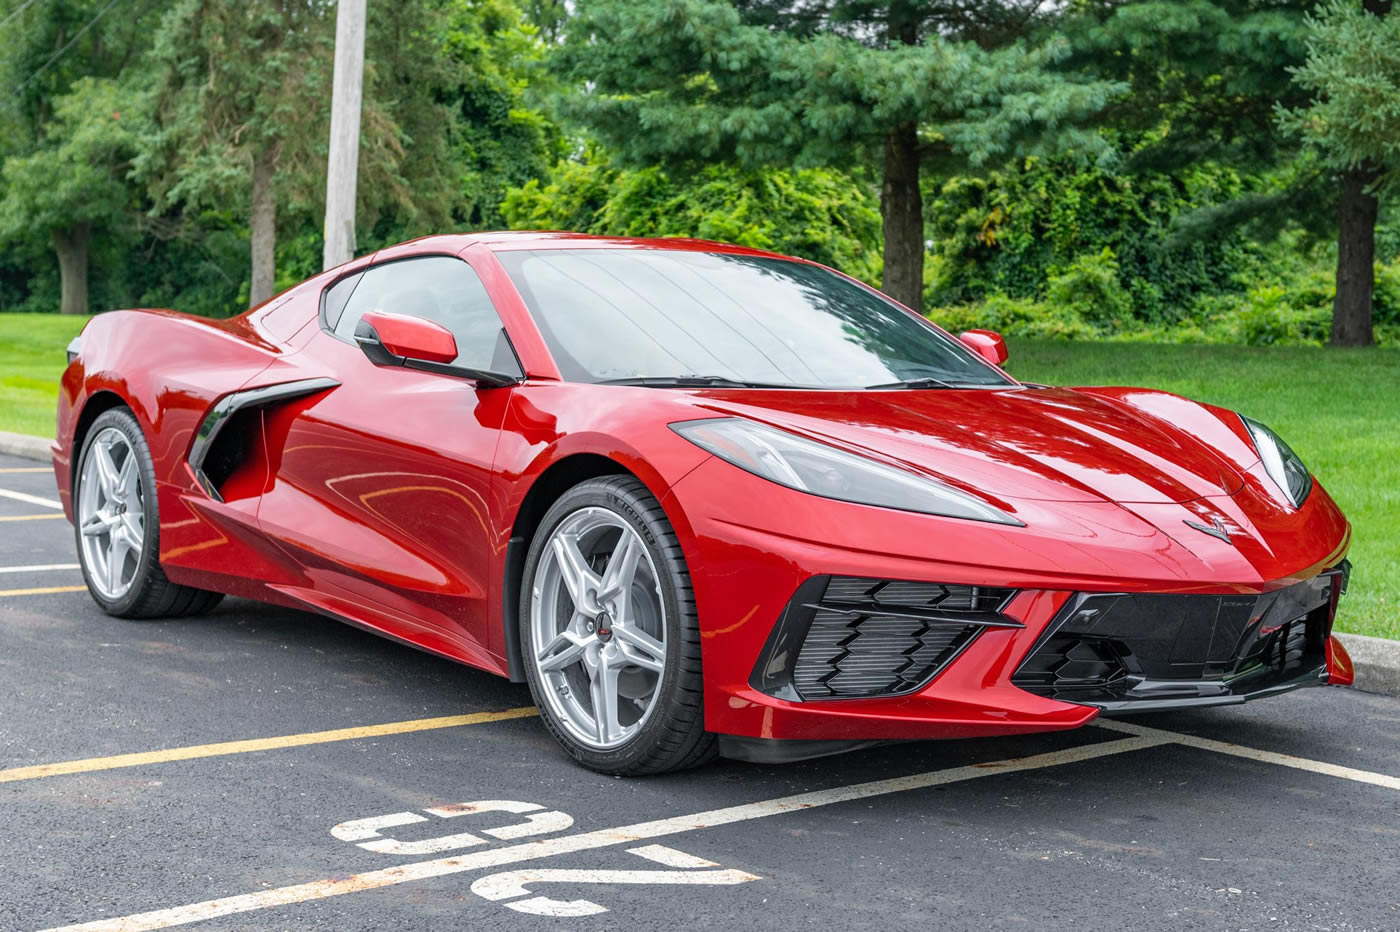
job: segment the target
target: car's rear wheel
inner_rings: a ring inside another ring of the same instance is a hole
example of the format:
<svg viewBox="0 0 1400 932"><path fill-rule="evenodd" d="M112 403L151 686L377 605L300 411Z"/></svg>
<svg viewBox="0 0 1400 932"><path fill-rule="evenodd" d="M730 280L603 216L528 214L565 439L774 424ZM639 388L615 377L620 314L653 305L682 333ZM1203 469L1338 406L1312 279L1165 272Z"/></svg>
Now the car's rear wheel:
<svg viewBox="0 0 1400 932"><path fill-rule="evenodd" d="M602 773L635 775L665 772L701 764L715 756L715 738L704 731L699 633L690 580L675 533L656 499L635 478L612 476L586 481L569 490L547 511L527 555L520 607L521 641L528 682L547 728L575 760Z"/></svg>
<svg viewBox="0 0 1400 932"><path fill-rule="evenodd" d="M125 408L115 408L102 413L90 426L81 452L74 491L75 536L82 570L90 594L104 612L118 617L143 618L202 614L216 605L223 595L172 583L166 577L157 559L159 529L154 470L148 446L136 418Z"/></svg>

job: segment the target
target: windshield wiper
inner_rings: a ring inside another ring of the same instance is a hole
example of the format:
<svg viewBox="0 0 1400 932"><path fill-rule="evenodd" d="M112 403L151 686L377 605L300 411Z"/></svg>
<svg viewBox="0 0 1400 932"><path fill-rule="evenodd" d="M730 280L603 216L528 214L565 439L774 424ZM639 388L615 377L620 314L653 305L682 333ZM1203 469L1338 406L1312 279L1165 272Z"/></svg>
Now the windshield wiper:
<svg viewBox="0 0 1400 932"><path fill-rule="evenodd" d="M865 390L898 389L958 389L966 386L933 377L926 376L911 379L865 386Z"/></svg>
<svg viewBox="0 0 1400 932"><path fill-rule="evenodd" d="M721 376L697 375L668 377L633 377L602 380L599 384L653 387L723 387L746 388L791 388L796 386L789 385L738 380Z"/></svg>

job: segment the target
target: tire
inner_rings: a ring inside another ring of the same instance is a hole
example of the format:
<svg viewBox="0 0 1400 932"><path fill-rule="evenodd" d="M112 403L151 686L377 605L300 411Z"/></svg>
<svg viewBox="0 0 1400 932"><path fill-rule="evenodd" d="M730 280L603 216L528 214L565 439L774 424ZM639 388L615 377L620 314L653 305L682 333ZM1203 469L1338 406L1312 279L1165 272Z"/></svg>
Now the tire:
<svg viewBox="0 0 1400 932"><path fill-rule="evenodd" d="M86 585L96 604L108 615L133 619L190 616L206 613L222 600L223 594L170 583L159 563L159 519L154 470L149 448L139 425L129 409L118 407L102 413L89 428L78 460L73 495L75 543ZM102 467L95 458L104 454L108 470L116 470L111 485L104 484ZM85 535L84 525L102 525L107 530ZM114 554L119 561L115 578L109 571ZM130 518L139 513L139 522Z"/></svg>
<svg viewBox="0 0 1400 932"><path fill-rule="evenodd" d="M630 476L610 476L585 481L564 493L545 514L527 552L519 606L520 640L527 681L547 729L575 762L610 776L657 774L702 765L717 756L716 737L704 730L700 637L692 587L679 542L660 505L641 482ZM581 567L572 557L582 558L584 568L570 576L565 566Z"/></svg>

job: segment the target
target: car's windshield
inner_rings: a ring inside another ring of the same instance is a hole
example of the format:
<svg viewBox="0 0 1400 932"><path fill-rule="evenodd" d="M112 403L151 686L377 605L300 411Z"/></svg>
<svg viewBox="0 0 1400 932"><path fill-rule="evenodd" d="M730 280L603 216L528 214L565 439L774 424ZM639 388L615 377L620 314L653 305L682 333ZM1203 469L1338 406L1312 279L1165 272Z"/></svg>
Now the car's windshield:
<svg viewBox="0 0 1400 932"><path fill-rule="evenodd" d="M589 248L504 251L497 254L527 303L565 379L592 382L639 380L752 384L783 387L852 388L911 381L919 387L1003 387L1015 384L952 339L880 296L822 268L800 262L735 254L659 249Z"/></svg>

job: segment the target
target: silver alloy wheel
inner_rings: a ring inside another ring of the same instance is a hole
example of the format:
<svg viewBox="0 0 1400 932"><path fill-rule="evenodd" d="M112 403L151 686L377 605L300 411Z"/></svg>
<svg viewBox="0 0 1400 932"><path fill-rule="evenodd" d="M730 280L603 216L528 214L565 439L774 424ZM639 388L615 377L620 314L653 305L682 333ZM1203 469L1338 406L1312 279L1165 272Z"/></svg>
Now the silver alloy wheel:
<svg viewBox="0 0 1400 932"><path fill-rule="evenodd" d="M529 649L545 702L574 739L596 751L619 747L637 734L654 709L665 668L665 611L657 571L641 538L626 520L607 508L588 507L572 512L559 523L546 542L532 581L530 612L532 642Z"/></svg>
<svg viewBox="0 0 1400 932"><path fill-rule="evenodd" d="M82 557L90 583L107 600L121 599L131 587L138 571L144 540L144 494L141 486L138 456L124 433L112 426L100 432L88 447L79 480L76 512L80 529Z"/></svg>

